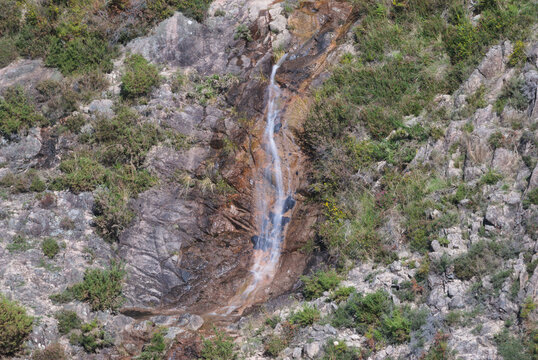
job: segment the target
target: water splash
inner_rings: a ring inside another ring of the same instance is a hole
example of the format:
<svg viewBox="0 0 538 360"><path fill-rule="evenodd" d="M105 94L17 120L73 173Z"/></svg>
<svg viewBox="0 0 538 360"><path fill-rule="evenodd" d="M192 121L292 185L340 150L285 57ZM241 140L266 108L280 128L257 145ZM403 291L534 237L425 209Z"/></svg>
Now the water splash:
<svg viewBox="0 0 538 360"><path fill-rule="evenodd" d="M264 133L264 146L269 166L264 169L264 173L256 189L259 201L257 205L259 216L258 221L260 233L252 238L254 246L254 258L251 270L252 277L240 293L231 300L229 305L224 309L228 315L237 309L248 305L248 299L254 295L257 290L270 283L274 276L279 261L283 239L283 230L289 218L283 217L285 213L293 208L295 202L290 193L291 183L287 184L289 189L285 190L282 169L282 164L275 137L282 127L280 120L282 91L276 83L275 78L278 69L287 57L287 53L273 66L268 89L268 100L266 122ZM290 170L287 166L288 182L290 178Z"/></svg>

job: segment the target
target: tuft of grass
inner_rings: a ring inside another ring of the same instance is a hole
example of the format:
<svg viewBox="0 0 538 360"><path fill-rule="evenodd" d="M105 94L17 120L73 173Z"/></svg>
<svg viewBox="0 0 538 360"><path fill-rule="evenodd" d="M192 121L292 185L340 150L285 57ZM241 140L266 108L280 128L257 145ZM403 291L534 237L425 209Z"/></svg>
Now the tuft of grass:
<svg viewBox="0 0 538 360"><path fill-rule="evenodd" d="M32 360L66 360L68 359L63 346L58 343L53 343L41 350L40 349L36 350L32 353Z"/></svg>
<svg viewBox="0 0 538 360"><path fill-rule="evenodd" d="M18 234L13 237L12 242L7 245L6 248L10 253L17 252L23 252L28 250L32 248L32 244L29 242L27 238L22 235Z"/></svg>

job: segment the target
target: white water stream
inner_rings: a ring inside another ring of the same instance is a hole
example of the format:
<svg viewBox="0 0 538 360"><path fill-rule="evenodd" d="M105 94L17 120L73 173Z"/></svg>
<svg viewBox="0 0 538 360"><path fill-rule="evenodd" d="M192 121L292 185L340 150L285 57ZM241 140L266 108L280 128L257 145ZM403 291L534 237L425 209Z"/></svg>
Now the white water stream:
<svg viewBox="0 0 538 360"><path fill-rule="evenodd" d="M256 197L259 201L257 208L259 215L258 222L260 231L259 235L253 237L254 249L254 260L251 269L252 276L243 291L232 299L229 305L225 309L227 315L235 310L248 304L249 297L255 293L258 288L269 285L274 276L280 257L283 238L283 229L288 219L283 215L292 208L296 201L291 197L289 185L287 191L284 187L281 159L275 139L275 135L281 128L280 118L281 106L281 90L275 81L277 70L286 58L287 53L273 66L268 89L268 100L265 131L264 132L264 147L267 158L266 164L269 164L255 189L258 193ZM289 166L287 170L289 175Z"/></svg>

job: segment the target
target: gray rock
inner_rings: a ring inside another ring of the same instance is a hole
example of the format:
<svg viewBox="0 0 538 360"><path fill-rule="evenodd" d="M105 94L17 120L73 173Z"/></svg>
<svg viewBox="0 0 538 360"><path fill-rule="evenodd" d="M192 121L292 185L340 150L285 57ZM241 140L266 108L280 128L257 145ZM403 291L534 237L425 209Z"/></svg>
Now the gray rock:
<svg viewBox="0 0 538 360"><path fill-rule="evenodd" d="M319 343L317 342L311 342L313 343L309 343L304 346L304 351L306 355L309 359L315 359L320 352L321 348Z"/></svg>
<svg viewBox="0 0 538 360"><path fill-rule="evenodd" d="M0 70L0 93L6 88L15 85L20 85L24 87L28 90L40 82L47 79L51 79L59 81L63 78L60 72L55 69L45 67L42 60L34 60L20 59L1 69Z"/></svg>
<svg viewBox="0 0 538 360"><path fill-rule="evenodd" d="M292 355L293 359L301 359L302 357L302 348L298 347L294 347Z"/></svg>
<svg viewBox="0 0 538 360"><path fill-rule="evenodd" d="M114 112L112 108L114 104L112 100L108 99L103 99L99 100L95 100L90 103L88 107L88 111L93 114L98 115L107 116L105 117L110 117L114 116Z"/></svg>

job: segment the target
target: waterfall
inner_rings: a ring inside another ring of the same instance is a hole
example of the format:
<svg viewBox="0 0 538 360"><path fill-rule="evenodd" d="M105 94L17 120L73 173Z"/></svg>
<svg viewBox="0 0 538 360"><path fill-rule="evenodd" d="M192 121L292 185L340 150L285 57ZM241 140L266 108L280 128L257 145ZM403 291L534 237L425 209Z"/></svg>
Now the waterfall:
<svg viewBox="0 0 538 360"><path fill-rule="evenodd" d="M290 170L286 163L286 169L288 176L288 190L284 186L282 163L275 138L282 126L280 122L281 105L280 103L282 92L275 80L277 71L286 58L287 54L280 58L278 62L273 65L268 90L268 100L265 129L263 136L267 167L263 169L263 174L257 184L256 189L258 201L257 207L259 216L258 221L260 233L251 239L254 246L253 264L250 271L252 275L243 291L233 298L226 308L226 314L229 314L236 309L248 305L250 296L254 296L257 289L268 286L274 277L280 256L283 239L283 230L289 219L283 215L294 207L295 201L291 195Z"/></svg>

